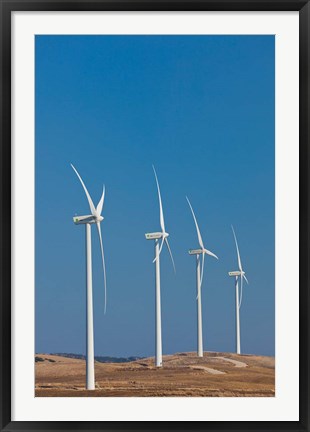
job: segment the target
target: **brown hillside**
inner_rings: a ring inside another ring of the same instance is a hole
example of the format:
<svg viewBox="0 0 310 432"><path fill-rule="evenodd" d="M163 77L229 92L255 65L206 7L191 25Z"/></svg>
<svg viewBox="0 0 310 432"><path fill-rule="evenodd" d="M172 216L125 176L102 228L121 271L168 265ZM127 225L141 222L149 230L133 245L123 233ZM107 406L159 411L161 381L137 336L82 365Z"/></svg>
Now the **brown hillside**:
<svg viewBox="0 0 310 432"><path fill-rule="evenodd" d="M271 397L275 395L275 363L273 357L268 357L249 355L240 355L228 353L221 353L205 352L203 358L198 358L196 353L181 353L163 356L163 368L154 368L154 359L150 358L127 363L103 363L95 362L96 391L85 391L85 361L52 355L38 354L42 361L35 362L36 378L36 389L35 393L37 397L84 396L102 397L113 396L170 396L245 397Z"/></svg>

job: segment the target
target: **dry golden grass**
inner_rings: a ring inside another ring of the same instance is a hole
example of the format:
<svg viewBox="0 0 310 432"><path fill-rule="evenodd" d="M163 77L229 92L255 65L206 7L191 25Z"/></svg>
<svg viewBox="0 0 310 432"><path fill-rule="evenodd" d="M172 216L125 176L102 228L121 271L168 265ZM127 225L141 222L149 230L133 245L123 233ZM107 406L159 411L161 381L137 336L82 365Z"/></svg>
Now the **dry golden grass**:
<svg viewBox="0 0 310 432"><path fill-rule="evenodd" d="M57 356L38 354L44 361L35 363L36 377L36 383L35 396L40 397L79 397L90 396L95 397L120 396L124 397L135 396L144 397L157 396L240 397L271 397L275 395L275 365L273 357L205 352L203 358L198 358L195 353L181 353L173 355L167 355L163 357L163 368L154 368L154 359L150 358L127 363L103 363L95 362L96 391L85 391L85 361ZM242 362L235 364L230 361Z"/></svg>

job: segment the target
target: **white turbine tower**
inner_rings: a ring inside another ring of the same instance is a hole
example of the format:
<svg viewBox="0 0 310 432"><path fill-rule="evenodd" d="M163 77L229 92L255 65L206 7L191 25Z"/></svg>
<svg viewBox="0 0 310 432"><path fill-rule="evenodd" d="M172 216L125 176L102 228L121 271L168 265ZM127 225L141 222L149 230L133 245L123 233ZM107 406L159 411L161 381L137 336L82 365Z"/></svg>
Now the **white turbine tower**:
<svg viewBox="0 0 310 432"><path fill-rule="evenodd" d="M232 229L234 237L237 253L239 271L235 271L229 272L229 276L235 277L235 291L236 313L236 350L237 354L241 354L240 333L240 309L242 301L243 281L244 278L248 285L248 281L243 270L239 250L237 240L233 226L232 225ZM239 285L238 283L240 277L240 300L239 297Z"/></svg>
<svg viewBox="0 0 310 432"><path fill-rule="evenodd" d="M157 187L158 193L160 213L160 224L162 231L160 232L148 233L144 234L147 240L155 240L155 257L153 263L155 262L155 330L155 363L156 367L162 367L162 340L161 317L161 308L160 285L160 255L164 242L165 242L169 252L172 262L175 273L175 266L171 250L169 245L168 238L166 238L170 235L166 232L162 205L160 189L159 184L154 166L153 166ZM160 237L162 240L159 246L159 241Z"/></svg>
<svg viewBox="0 0 310 432"><path fill-rule="evenodd" d="M186 198L192 213L196 228L198 240L201 249L193 249L189 250L189 255L196 255L196 266L197 300L197 354L199 357L203 357L203 345L202 322L202 316L201 293L201 287L203 278L204 264L205 253L206 254L218 259L216 255L205 248L202 239L198 224L192 206L187 196ZM200 267L200 257L202 254L202 264Z"/></svg>
<svg viewBox="0 0 310 432"><path fill-rule="evenodd" d="M73 165L71 163L71 166L75 172L81 183L85 192L91 211L91 215L81 216L74 216L73 220L76 225L84 224L86 228L86 307L86 319L87 323L86 340L86 386L87 390L95 390L94 350L94 342L93 319L93 307L92 284L92 265L91 242L91 224L96 224L99 237L101 251L104 279L104 287L105 297L104 314L106 311L106 305L107 301L106 290L106 276L104 255L101 232L100 223L104 219L101 215L104 201L105 192L105 188L103 187L102 195L96 209L86 187L81 177Z"/></svg>

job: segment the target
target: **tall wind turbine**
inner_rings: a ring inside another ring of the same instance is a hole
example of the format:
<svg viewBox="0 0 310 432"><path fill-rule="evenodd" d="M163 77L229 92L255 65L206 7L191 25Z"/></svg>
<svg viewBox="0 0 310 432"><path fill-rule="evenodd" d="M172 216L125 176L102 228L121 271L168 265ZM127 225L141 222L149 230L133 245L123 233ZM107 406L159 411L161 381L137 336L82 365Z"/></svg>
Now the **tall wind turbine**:
<svg viewBox="0 0 310 432"><path fill-rule="evenodd" d="M80 181L84 190L90 207L91 215L79 216L74 216L73 220L76 225L84 224L86 228L86 307L86 319L87 323L86 340L86 386L87 390L95 390L94 350L94 342L93 319L93 306L92 283L92 264L91 241L91 224L96 224L99 237L101 251L104 280L104 291L105 295L104 314L106 311L106 305L107 301L106 290L106 275L104 255L100 224L104 218L101 216L104 200L105 192L105 188L103 185L103 192L96 209L86 187L81 177L75 167L71 164L72 167Z"/></svg>
<svg viewBox="0 0 310 432"><path fill-rule="evenodd" d="M239 271L235 271L229 272L229 276L235 277L235 291L236 313L236 350L237 354L241 354L240 335L240 309L242 301L243 280L244 278L248 285L248 281L243 270L239 251L237 239L235 233L233 226L232 225L232 229L236 247L238 262ZM240 284L241 288L240 293L240 300L239 297L239 277L240 279Z"/></svg>
<svg viewBox="0 0 310 432"><path fill-rule="evenodd" d="M153 167L154 173L156 181L158 193L160 214L160 224L162 231L160 232L146 233L145 236L147 240L155 240L155 257L153 263L155 262L155 330L155 363L156 367L162 367L162 339L161 316L161 307L160 284L160 255L164 242L167 246L172 262L175 273L175 266L172 254L168 240L169 235L166 231L165 227L162 203L160 189L158 180L154 166ZM162 239L160 246L159 243L159 239Z"/></svg>
<svg viewBox="0 0 310 432"><path fill-rule="evenodd" d="M202 316L201 293L201 287L203 278L204 264L204 259L206 254L215 258L218 259L216 255L205 248L202 239L198 224L192 206L187 196L186 198L192 213L196 228L198 240L199 246L200 244L200 249L194 249L189 250L189 255L196 255L196 273L197 295L197 354L199 357L203 357L203 345L202 322ZM202 255L202 264L200 258Z"/></svg>

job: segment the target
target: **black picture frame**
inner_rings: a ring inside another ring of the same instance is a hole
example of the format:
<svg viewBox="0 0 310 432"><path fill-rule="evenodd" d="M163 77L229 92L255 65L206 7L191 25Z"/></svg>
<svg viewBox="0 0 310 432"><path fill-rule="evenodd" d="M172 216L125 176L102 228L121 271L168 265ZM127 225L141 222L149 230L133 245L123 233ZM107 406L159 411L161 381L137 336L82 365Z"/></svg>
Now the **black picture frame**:
<svg viewBox="0 0 310 432"><path fill-rule="evenodd" d="M309 201L309 127L310 123L309 114L309 34L310 12L309 1L299 0L202 0L198 1L182 0L169 1L155 0L73 0L69 1L51 0L0 0L1 64L1 114L0 119L1 141L0 150L1 172L1 250L0 270L1 278L0 303L1 312L0 351L1 360L0 383L0 417L1 431L52 430L62 431L69 430L85 430L89 431L106 430L204 430L229 431L233 430L264 431L279 430L310 431L309 416L309 291L309 213L308 209ZM295 422L268 422L264 421L242 422L147 422L109 422L43 421L35 422L11 421L11 250L11 13L17 11L224 11L298 11L300 28L299 63L300 72L299 107L299 128L300 136L299 147L300 157L299 161L300 173L300 230L299 234L300 246L300 301L299 305L300 319L299 324L300 328L299 399L299 412L300 420Z"/></svg>

